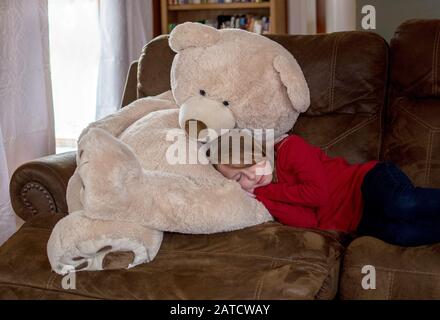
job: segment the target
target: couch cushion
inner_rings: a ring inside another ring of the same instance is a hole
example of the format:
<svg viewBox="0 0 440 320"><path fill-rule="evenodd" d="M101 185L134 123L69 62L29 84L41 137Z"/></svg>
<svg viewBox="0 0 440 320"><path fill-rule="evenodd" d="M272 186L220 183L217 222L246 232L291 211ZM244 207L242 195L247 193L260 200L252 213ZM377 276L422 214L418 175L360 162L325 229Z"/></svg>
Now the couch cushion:
<svg viewBox="0 0 440 320"><path fill-rule="evenodd" d="M383 107L386 90L388 59L388 47L385 40L377 34L358 31L342 32L314 35L270 35L269 38L283 45L297 60L303 71L310 89L311 105L306 114L312 116L334 114L349 114L360 113L375 114Z"/></svg>
<svg viewBox="0 0 440 320"><path fill-rule="evenodd" d="M396 164L410 177L414 184L418 186L435 187L440 187L440 99L417 99L402 97L395 100L390 111L387 133L384 140L383 151L384 159L391 161Z"/></svg>
<svg viewBox="0 0 440 320"><path fill-rule="evenodd" d="M402 247L391 245L372 237L360 237L351 243L346 252L344 258L340 288L340 299L388 299L392 300L401 299L440 299L440 244L416 247ZM368 273L362 273L362 268L367 265L375 266L376 274L376 288L367 290L362 287L362 280Z"/></svg>
<svg viewBox="0 0 440 320"><path fill-rule="evenodd" d="M397 29L393 38L390 43L391 49L391 80L392 86L397 95L402 95L419 98L434 97L440 97L440 19L436 20L422 20L414 19L403 23Z"/></svg>
<svg viewBox="0 0 440 320"><path fill-rule="evenodd" d="M31 219L10 239L0 249L0 299L12 298L41 299L101 298L110 299L315 299L331 299L336 295L339 270L339 260L342 248L337 238L326 232L296 229L273 222L232 232L207 235L186 235L166 232L160 252L151 263L141 265L129 270L86 272L77 272L76 277L76 290L62 290L62 277L52 272L46 254L46 244L52 228L60 216L52 214L39 214Z"/></svg>

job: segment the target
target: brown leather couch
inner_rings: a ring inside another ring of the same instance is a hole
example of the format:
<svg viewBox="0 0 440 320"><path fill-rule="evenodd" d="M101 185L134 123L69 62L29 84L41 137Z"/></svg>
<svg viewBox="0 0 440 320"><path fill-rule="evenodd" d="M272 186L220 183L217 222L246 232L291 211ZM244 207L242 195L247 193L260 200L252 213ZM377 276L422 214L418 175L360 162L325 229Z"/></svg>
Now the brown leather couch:
<svg viewBox="0 0 440 320"><path fill-rule="evenodd" d="M67 211L65 193L68 180L75 168L75 153L66 153L42 158L26 163L16 170L11 180L10 188L12 203L16 213L26 221L25 225L0 248L0 298L53 299L287 299L390 299L409 298L440 299L440 245L405 248L393 246L374 238L308 229L292 228L273 222L232 232L207 235L189 235L166 233L161 249L153 262L130 269L95 272L80 272L76 274L76 289L63 290L62 277L51 272L46 253L46 243L54 225ZM345 156L351 163L377 159L389 159L400 165L418 185L440 186L440 20L430 21L412 21L404 24L398 29L390 47L379 35L363 32L349 32L304 36L270 36L293 53L303 69L311 91L311 109L297 121L294 131L334 156ZM122 105L141 97L158 94L169 89L169 73L173 54L168 46L166 36L153 39L145 48L139 60L130 67ZM365 264L374 266L376 273L376 289L364 290L362 268Z"/></svg>
<svg viewBox="0 0 440 320"><path fill-rule="evenodd" d="M440 20L423 21L413 20L402 24L397 30L390 44L390 81L382 151L381 159L389 160L399 165L408 175L416 185L440 188ZM360 237L352 242L345 253L343 264L340 291L340 298L345 299L440 299L440 244L411 248L403 248L392 246L372 237ZM376 290L363 290L359 284L364 276L361 272L363 265L374 265L376 270Z"/></svg>

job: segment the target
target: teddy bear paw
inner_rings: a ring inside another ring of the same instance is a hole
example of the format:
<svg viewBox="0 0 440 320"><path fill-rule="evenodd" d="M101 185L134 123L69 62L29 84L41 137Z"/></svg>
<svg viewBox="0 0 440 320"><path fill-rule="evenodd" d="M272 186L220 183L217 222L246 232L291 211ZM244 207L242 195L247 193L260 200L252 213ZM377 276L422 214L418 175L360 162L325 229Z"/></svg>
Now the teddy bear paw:
<svg viewBox="0 0 440 320"><path fill-rule="evenodd" d="M59 274L66 274L73 271L86 271L131 268L142 263L149 262L154 259L160 247L162 241L163 233L159 231L131 223L90 219L84 215L84 211L78 211L68 215L59 221L54 228L48 242L47 249L48 257L53 270Z"/></svg>

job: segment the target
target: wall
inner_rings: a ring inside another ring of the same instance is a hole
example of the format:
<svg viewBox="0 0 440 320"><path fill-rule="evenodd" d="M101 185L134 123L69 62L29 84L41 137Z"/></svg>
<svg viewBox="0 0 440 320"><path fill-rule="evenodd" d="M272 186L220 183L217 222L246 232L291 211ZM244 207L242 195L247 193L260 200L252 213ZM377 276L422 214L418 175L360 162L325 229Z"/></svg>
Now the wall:
<svg viewBox="0 0 440 320"><path fill-rule="evenodd" d="M376 30L372 30L374 31L382 36L388 41L392 38L394 32L399 25L406 20L414 18L432 19L435 18L440 19L440 0L361 0L357 0L357 29L361 31L361 23L362 17L361 10L364 5L373 5L376 9Z"/></svg>

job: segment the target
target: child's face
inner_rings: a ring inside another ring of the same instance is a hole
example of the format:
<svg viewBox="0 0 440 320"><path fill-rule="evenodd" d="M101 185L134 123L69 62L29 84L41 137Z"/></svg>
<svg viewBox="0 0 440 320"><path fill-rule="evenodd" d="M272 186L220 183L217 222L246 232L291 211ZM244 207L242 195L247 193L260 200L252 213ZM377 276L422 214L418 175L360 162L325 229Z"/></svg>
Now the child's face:
<svg viewBox="0 0 440 320"><path fill-rule="evenodd" d="M217 170L221 173L228 179L237 181L243 189L249 192L253 192L255 188L267 185L272 182L272 169L269 161L264 160L252 166L243 168L235 168L227 165L221 164L217 164Z"/></svg>

